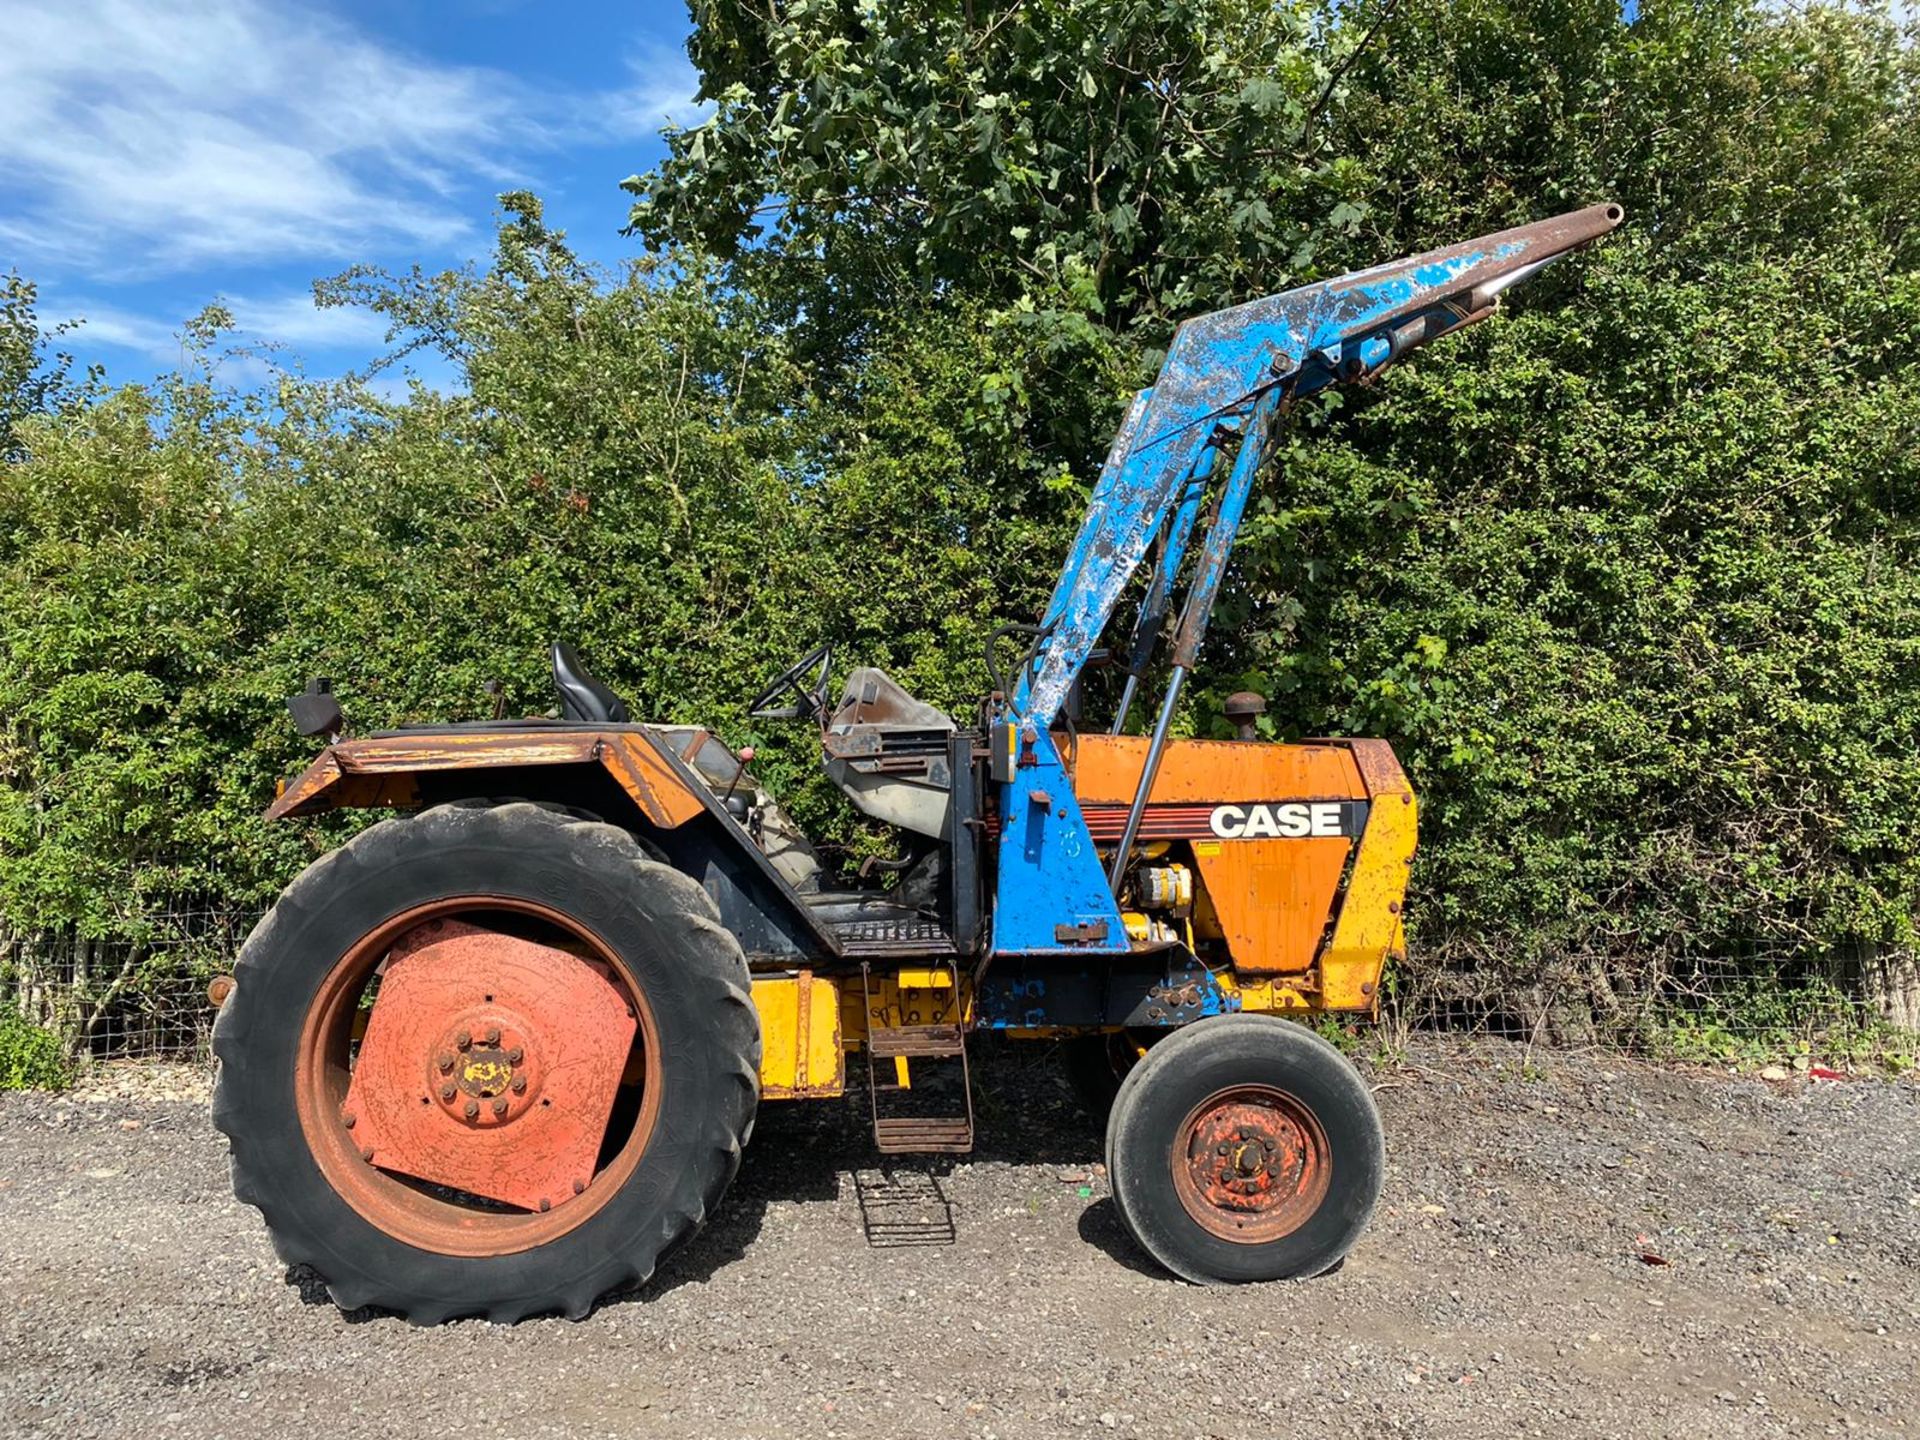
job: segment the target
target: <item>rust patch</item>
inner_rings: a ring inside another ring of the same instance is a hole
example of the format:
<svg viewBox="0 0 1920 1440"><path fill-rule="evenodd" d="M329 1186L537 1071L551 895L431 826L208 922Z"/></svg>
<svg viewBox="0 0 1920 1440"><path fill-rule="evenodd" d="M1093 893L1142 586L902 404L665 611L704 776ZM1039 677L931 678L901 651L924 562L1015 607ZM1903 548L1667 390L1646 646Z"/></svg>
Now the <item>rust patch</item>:
<svg viewBox="0 0 1920 1440"><path fill-rule="evenodd" d="M1236 1243L1262 1245L1297 1231L1321 1207L1330 1187L1332 1155L1323 1129L1311 1110L1290 1093L1265 1085L1247 1085L1218 1092L1194 1108L1177 1132L1170 1159L1176 1192L1190 1217L1211 1235Z"/></svg>
<svg viewBox="0 0 1920 1440"><path fill-rule="evenodd" d="M390 952L343 1108L356 1140L378 1168L534 1211L550 1210L583 1194L591 1180L636 1022L620 991L590 964L555 947L455 921L431 921L402 938Z"/></svg>
<svg viewBox="0 0 1920 1440"><path fill-rule="evenodd" d="M300 777L289 783L266 812L268 820L335 809L386 806L404 808L418 803L417 774L475 769L584 764L602 765L652 823L670 829L704 812L703 806L654 748L653 739L642 731L530 730L402 733L340 742L323 751Z"/></svg>

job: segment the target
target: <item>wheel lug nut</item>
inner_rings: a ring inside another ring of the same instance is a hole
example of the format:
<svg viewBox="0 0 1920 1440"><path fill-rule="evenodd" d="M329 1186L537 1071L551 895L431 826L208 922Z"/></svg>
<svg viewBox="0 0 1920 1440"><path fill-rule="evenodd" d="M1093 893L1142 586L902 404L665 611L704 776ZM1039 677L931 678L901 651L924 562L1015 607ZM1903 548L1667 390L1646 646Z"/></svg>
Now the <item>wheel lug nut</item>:
<svg viewBox="0 0 1920 1440"><path fill-rule="evenodd" d="M343 1113L342 1118L342 1122L345 1128L352 1130L357 1122L357 1117L355 1113L348 1111Z"/></svg>
<svg viewBox="0 0 1920 1440"><path fill-rule="evenodd" d="M479 1114L479 1106L478 1101L469 1099L464 1108L465 1117L471 1120L476 1119Z"/></svg>
<svg viewBox="0 0 1920 1440"><path fill-rule="evenodd" d="M444 1074L451 1072L456 1062L455 1057L451 1052L441 1052L437 1058L437 1066L440 1072Z"/></svg>
<svg viewBox="0 0 1920 1440"><path fill-rule="evenodd" d="M501 1040L501 1029L497 1026L491 1026L486 1030L485 1039L488 1046L496 1046Z"/></svg>
<svg viewBox="0 0 1920 1440"><path fill-rule="evenodd" d="M546 1213L551 1209L551 1201L546 1197L542 1197L539 1202L539 1212Z"/></svg>
<svg viewBox="0 0 1920 1440"><path fill-rule="evenodd" d="M506 1056L508 1063L517 1065L522 1062L524 1056L524 1052L522 1048L516 1046L508 1051Z"/></svg>
<svg viewBox="0 0 1920 1440"><path fill-rule="evenodd" d="M586 1182L577 1178L572 1181L572 1191L576 1196L582 1194L586 1188Z"/></svg>
<svg viewBox="0 0 1920 1440"><path fill-rule="evenodd" d="M440 1096L443 1101L450 1102L454 1099L457 1093L456 1087L452 1084L447 1084L441 1087Z"/></svg>
<svg viewBox="0 0 1920 1440"><path fill-rule="evenodd" d="M504 1117L509 1107L509 1102L504 1098L497 1098L492 1103L492 1112L497 1117Z"/></svg>
<svg viewBox="0 0 1920 1440"><path fill-rule="evenodd" d="M511 1088L515 1094L524 1094L528 1087L528 1083L524 1075L516 1075L511 1082Z"/></svg>
<svg viewBox="0 0 1920 1440"><path fill-rule="evenodd" d="M474 1042L470 1031L463 1029L456 1038L457 1048L462 1051L469 1050Z"/></svg>
<svg viewBox="0 0 1920 1440"><path fill-rule="evenodd" d="M362 1158L364 1162L371 1163L375 1152L371 1147L363 1147L360 1152Z"/></svg>

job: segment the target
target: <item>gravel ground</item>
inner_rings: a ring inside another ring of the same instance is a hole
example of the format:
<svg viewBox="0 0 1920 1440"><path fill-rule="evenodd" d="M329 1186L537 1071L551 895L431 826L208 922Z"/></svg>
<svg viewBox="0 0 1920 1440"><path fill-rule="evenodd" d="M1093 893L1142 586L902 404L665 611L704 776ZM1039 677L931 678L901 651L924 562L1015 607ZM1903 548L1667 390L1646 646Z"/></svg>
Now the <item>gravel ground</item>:
<svg viewBox="0 0 1920 1440"><path fill-rule="evenodd" d="M1862 1081L1768 1083L1478 1044L1419 1042L1407 1062L1374 1075L1390 1141L1388 1187L1371 1232L1340 1272L1313 1282L1227 1290L1194 1288L1155 1273L1121 1232L1097 1166L1098 1140L1044 1049L981 1056L981 1152L964 1162L876 1168L853 1106L765 1107L739 1181L714 1223L639 1293L607 1301L587 1321L462 1322L426 1331L385 1315L337 1313L311 1278L277 1264L255 1213L234 1203L195 1072L156 1070L98 1080L76 1098L0 1095L0 1432L12 1435L363 1435L978 1436L1794 1436L1920 1432L1920 1084Z"/></svg>

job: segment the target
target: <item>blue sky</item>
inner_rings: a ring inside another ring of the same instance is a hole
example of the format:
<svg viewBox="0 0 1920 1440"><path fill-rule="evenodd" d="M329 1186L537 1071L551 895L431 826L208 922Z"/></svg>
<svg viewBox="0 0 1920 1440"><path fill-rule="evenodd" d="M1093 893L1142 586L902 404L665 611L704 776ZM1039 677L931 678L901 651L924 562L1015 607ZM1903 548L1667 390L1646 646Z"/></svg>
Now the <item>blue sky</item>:
<svg viewBox="0 0 1920 1440"><path fill-rule="evenodd" d="M584 256L611 264L638 250L618 233L628 208L617 182L661 156L660 124L694 119L695 77L682 46L690 23L682 0L589 0L564 6L532 0L8 0L8 45L0 51L0 270L14 268L41 285L42 320L85 319L61 344L117 381L142 379L179 364L179 325L216 298L233 308L247 343L277 343L312 376L337 375L379 352L382 327L372 316L313 308L309 282L356 262L441 268L487 255L498 192L532 188ZM237 361L227 377L244 382L251 361Z"/></svg>

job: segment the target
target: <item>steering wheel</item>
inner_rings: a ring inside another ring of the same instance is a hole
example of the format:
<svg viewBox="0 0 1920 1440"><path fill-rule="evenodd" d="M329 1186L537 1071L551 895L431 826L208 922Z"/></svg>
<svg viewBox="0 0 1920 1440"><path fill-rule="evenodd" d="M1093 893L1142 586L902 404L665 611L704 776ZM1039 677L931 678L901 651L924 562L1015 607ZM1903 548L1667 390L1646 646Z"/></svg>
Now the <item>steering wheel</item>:
<svg viewBox="0 0 1920 1440"><path fill-rule="evenodd" d="M825 687L831 668L831 649L823 643L781 672L750 703L748 714L754 718L787 719L807 719L826 708ZM799 703L780 706L774 703L790 691ZM810 676L810 682L802 684Z"/></svg>

